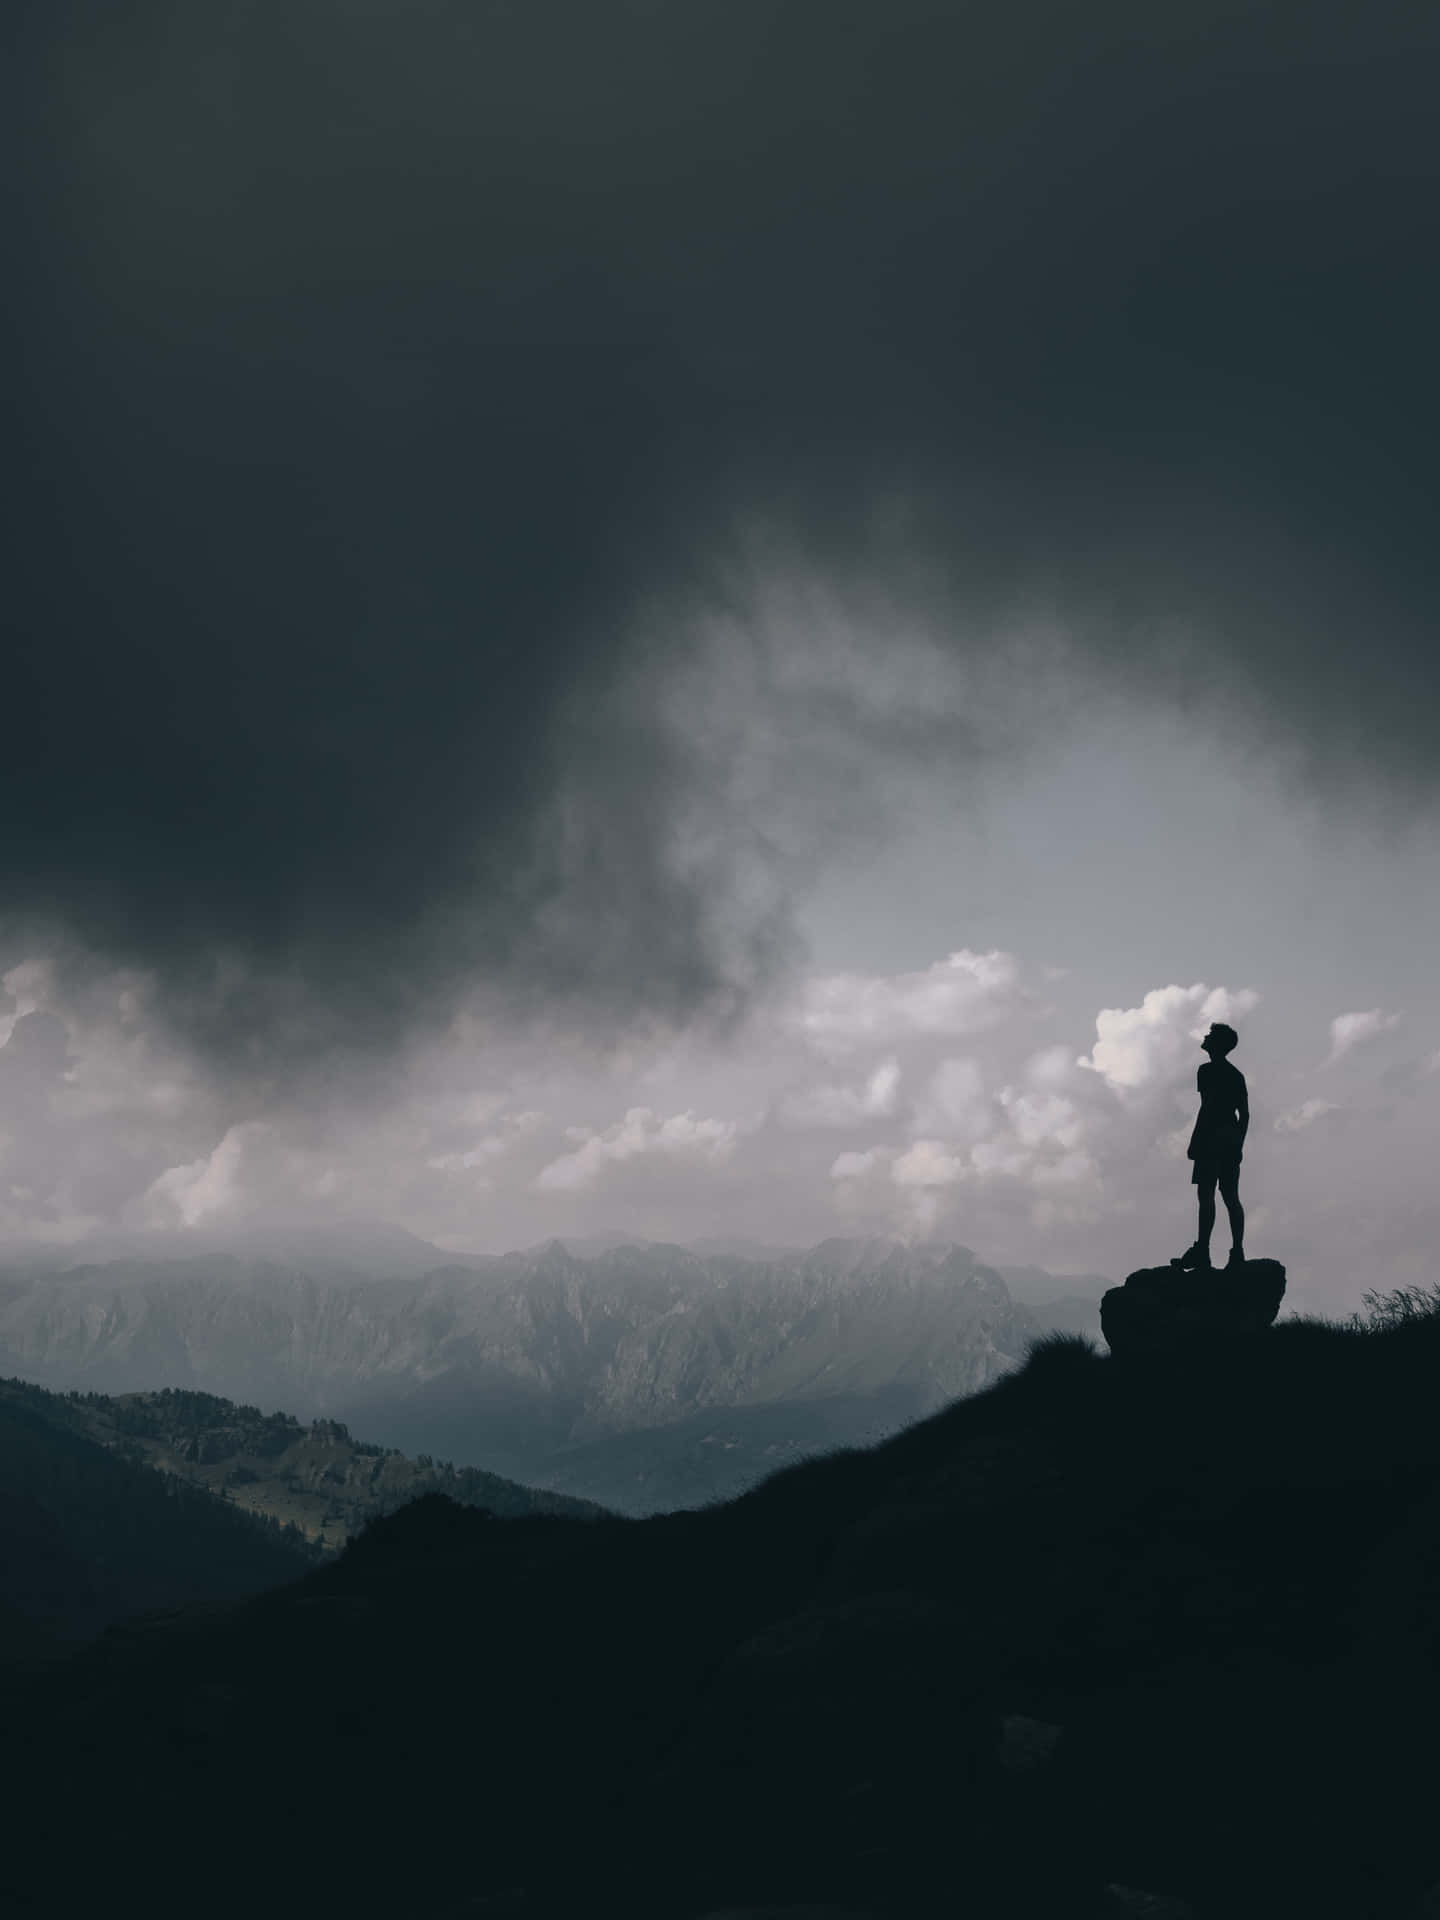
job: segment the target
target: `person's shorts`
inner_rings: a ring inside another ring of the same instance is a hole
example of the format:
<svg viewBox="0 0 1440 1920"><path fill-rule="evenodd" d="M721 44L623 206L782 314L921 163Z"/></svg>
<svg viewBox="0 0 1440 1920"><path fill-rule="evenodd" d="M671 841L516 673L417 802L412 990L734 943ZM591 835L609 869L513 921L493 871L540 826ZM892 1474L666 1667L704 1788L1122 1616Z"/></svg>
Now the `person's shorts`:
<svg viewBox="0 0 1440 1920"><path fill-rule="evenodd" d="M1242 1158L1240 1153L1221 1156L1196 1157L1192 1167L1192 1183L1197 1185L1212 1181L1218 1183L1228 1176L1238 1176Z"/></svg>

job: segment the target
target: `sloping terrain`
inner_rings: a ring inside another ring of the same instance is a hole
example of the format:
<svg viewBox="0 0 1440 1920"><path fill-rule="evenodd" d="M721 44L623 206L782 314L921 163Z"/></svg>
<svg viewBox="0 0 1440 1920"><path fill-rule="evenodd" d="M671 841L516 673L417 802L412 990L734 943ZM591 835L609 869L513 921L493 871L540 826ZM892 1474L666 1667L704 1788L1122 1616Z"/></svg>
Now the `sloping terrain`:
<svg viewBox="0 0 1440 1920"><path fill-rule="evenodd" d="M289 1581L337 1550L365 1524L430 1491L505 1517L543 1512L593 1518L600 1511L588 1503L525 1488L494 1476L356 1441L336 1422L308 1424L203 1394L167 1391L118 1397L53 1393L13 1379L0 1382L0 1663L77 1642L139 1612L228 1600Z"/></svg>
<svg viewBox="0 0 1440 1920"><path fill-rule="evenodd" d="M294 1579L320 1557L300 1532L258 1512L245 1512L202 1487L139 1459L128 1448L107 1444L85 1412L74 1404L19 1382L0 1380L0 1663L8 1663L86 1639L118 1620L146 1611L225 1601Z"/></svg>
<svg viewBox="0 0 1440 1920"><path fill-rule="evenodd" d="M1440 1871L1433 1727L1440 1722L1440 1425L1433 1416L1440 1316L1365 1331L1290 1320L1248 1340L1197 1344L1154 1365L1128 1365L1057 1337L1013 1373L868 1451L839 1453L783 1472L727 1506L639 1521L493 1520L431 1496L374 1525L327 1567L188 1630L112 1636L33 1688L2 1736L28 1760L17 1816L33 1844L5 1866L17 1911L91 1911L123 1871L143 1871L148 1913L256 1913L562 1920L621 1912L638 1920L694 1920L721 1910L825 1903L880 1920L1064 1920L1141 1911L1116 1885L1178 1900L1195 1920L1415 1920Z"/></svg>

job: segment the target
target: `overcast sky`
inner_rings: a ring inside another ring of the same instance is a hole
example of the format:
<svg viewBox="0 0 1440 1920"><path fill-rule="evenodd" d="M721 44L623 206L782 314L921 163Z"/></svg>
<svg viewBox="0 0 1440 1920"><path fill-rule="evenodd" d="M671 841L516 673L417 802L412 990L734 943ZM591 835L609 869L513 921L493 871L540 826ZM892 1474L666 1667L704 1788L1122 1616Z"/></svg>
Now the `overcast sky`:
<svg viewBox="0 0 1440 1920"><path fill-rule="evenodd" d="M1435 479L1437 17L1413 6L852 4L852 0L286 2L234 8L60 0L26 19L10 100L16 390L1 849L0 1229L10 1241L252 1218L383 1216L461 1248L607 1228L804 1241L852 1230L954 1234L990 1257L1123 1272L1187 1245L1196 1031L1230 1018L1256 1112L1243 1177L1252 1244L1325 1300L1432 1273L1440 1091Z"/></svg>

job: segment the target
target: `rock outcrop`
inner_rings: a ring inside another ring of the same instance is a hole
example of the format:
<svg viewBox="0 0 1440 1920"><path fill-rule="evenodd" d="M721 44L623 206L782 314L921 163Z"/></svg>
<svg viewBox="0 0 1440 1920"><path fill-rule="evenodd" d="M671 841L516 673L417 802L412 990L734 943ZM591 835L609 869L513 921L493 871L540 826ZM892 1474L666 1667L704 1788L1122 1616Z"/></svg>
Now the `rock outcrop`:
<svg viewBox="0 0 1440 1920"><path fill-rule="evenodd" d="M1243 1338L1263 1332L1274 1322L1284 1295L1286 1280L1284 1265L1272 1259L1256 1259L1237 1267L1184 1271L1170 1265L1136 1271L1104 1294L1100 1308L1102 1331L1112 1353L1119 1357L1145 1355L1202 1342Z"/></svg>

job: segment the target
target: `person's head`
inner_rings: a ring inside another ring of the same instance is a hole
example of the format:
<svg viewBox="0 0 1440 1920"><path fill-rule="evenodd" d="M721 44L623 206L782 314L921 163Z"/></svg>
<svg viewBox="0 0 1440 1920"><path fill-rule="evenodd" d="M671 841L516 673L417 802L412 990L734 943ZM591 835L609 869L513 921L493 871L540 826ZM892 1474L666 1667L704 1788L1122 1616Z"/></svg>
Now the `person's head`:
<svg viewBox="0 0 1440 1920"><path fill-rule="evenodd" d="M1202 1047L1211 1055L1212 1059L1225 1057L1238 1044L1238 1035L1232 1027L1223 1023L1214 1023L1201 1042Z"/></svg>

